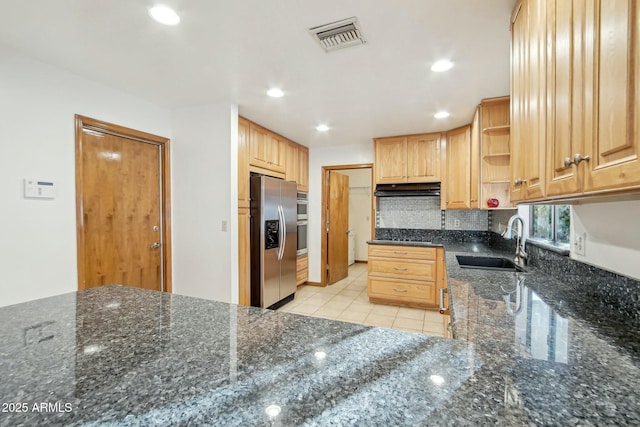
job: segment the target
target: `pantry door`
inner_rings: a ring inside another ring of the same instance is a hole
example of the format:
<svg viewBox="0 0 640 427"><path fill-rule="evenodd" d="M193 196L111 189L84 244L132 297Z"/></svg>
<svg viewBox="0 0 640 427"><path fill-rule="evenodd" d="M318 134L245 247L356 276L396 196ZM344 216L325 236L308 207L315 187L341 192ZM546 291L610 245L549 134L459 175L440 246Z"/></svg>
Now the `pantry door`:
<svg viewBox="0 0 640 427"><path fill-rule="evenodd" d="M112 284L116 284L161 291L170 291L170 273L169 216L168 139L76 115L76 171L78 268L79 290Z"/></svg>
<svg viewBox="0 0 640 427"><path fill-rule="evenodd" d="M349 198L349 176L333 171L329 171L329 188L328 231L327 284L332 284L348 276L348 254Z"/></svg>

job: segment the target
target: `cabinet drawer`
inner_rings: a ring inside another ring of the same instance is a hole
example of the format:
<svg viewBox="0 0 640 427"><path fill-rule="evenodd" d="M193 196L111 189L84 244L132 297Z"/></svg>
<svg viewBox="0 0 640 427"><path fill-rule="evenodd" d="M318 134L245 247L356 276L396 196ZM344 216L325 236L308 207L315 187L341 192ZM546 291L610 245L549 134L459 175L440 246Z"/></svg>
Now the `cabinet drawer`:
<svg viewBox="0 0 640 427"><path fill-rule="evenodd" d="M308 281L308 257L309 256L305 255L297 258L296 269L296 279L297 285L300 285Z"/></svg>
<svg viewBox="0 0 640 427"><path fill-rule="evenodd" d="M422 281L436 281L436 275L437 265L435 260L408 260L389 258L370 258L368 264L368 274L371 276L380 276L403 279L410 279Z"/></svg>
<svg viewBox="0 0 640 427"><path fill-rule="evenodd" d="M305 270L308 269L308 256L306 255L303 256L299 257L298 256L296 266L297 264L297 271Z"/></svg>
<svg viewBox="0 0 640 427"><path fill-rule="evenodd" d="M296 281L297 285L300 285L308 281L308 269L304 269L302 270L298 270L296 276Z"/></svg>
<svg viewBox="0 0 640 427"><path fill-rule="evenodd" d="M390 258L419 259L435 259L437 247L397 246L375 245L369 245L368 250L369 257L386 257Z"/></svg>
<svg viewBox="0 0 640 427"><path fill-rule="evenodd" d="M435 283L423 283L381 278L376 278L370 277L368 280L368 293L369 297L400 301L407 301L431 304L435 303Z"/></svg>

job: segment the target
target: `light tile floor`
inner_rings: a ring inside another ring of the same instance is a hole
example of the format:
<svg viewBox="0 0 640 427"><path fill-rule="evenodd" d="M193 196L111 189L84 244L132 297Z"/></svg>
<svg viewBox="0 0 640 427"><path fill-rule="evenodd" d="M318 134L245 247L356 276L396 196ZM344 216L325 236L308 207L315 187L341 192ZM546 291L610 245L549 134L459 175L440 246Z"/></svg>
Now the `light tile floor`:
<svg viewBox="0 0 640 427"><path fill-rule="evenodd" d="M367 294L367 263L356 263L349 267L348 277L328 287L300 286L297 291L294 300L278 309L282 311L311 316L394 329L443 337L445 333L446 319L437 311L400 307L370 303Z"/></svg>

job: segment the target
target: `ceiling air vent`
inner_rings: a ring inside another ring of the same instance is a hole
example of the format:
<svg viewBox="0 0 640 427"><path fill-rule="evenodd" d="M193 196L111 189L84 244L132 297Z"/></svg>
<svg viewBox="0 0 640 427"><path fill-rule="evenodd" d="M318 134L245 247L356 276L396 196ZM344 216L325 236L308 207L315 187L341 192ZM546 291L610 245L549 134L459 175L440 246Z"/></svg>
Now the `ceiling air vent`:
<svg viewBox="0 0 640 427"><path fill-rule="evenodd" d="M343 20L315 27L309 29L310 34L316 39L327 52L339 49L366 43L361 30L360 25L356 17L352 17Z"/></svg>

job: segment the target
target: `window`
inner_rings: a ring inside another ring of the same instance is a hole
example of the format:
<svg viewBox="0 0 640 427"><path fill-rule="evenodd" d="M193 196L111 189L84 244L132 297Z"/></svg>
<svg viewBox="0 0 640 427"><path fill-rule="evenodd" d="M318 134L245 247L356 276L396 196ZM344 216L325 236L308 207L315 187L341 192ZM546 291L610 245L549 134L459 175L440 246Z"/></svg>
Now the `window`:
<svg viewBox="0 0 640 427"><path fill-rule="evenodd" d="M553 244L566 245L570 244L570 214L571 210L569 205L531 205L531 220L530 237L545 240Z"/></svg>

